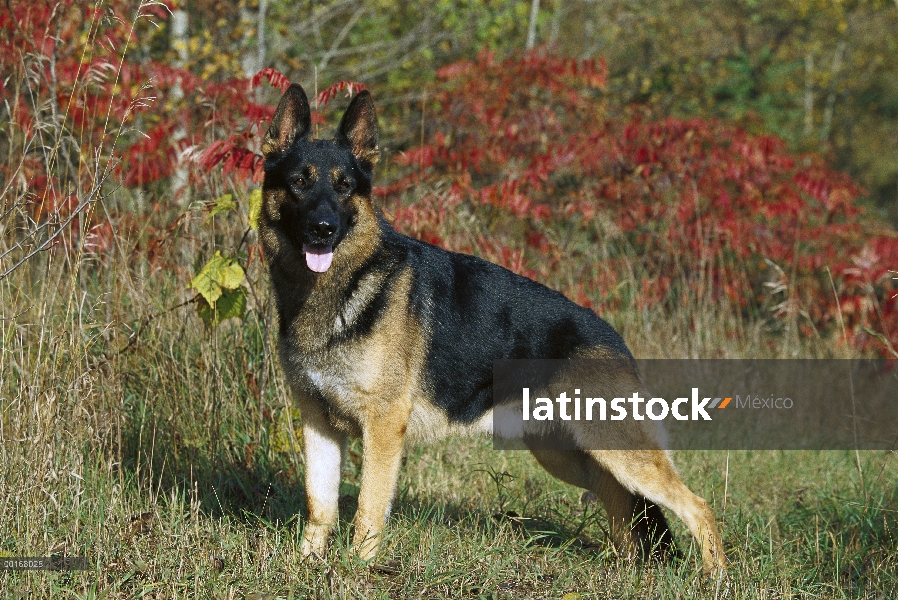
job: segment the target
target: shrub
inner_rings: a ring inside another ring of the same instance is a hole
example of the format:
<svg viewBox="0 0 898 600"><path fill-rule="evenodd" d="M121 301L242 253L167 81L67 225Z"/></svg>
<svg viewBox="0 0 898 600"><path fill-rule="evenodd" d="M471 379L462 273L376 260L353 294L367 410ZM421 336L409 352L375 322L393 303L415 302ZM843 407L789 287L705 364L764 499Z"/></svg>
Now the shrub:
<svg viewBox="0 0 898 600"><path fill-rule="evenodd" d="M779 137L754 134L721 120L660 118L636 107L617 107L604 90L604 63L563 59L536 52L500 60L490 53L442 68L431 114L429 141L395 157L402 175L376 191L395 212L396 225L427 240L483 254L529 276L545 281L574 264L580 265L565 293L581 302L615 308L632 301L632 290L620 292L619 282L636 272L643 275L635 306L661 304L670 307L699 298L728 302L745 316L770 318L774 324L790 317L808 334L839 334L840 310L852 345L883 348L898 340L898 304L891 268L898 266L898 236L878 229L856 202L863 191L846 175L830 169L819 155L791 155ZM460 237L441 239L459 206L488 217L491 227L516 227L524 244L511 248ZM873 331L886 332L879 342L870 335ZM440 190L422 196L417 189Z"/></svg>

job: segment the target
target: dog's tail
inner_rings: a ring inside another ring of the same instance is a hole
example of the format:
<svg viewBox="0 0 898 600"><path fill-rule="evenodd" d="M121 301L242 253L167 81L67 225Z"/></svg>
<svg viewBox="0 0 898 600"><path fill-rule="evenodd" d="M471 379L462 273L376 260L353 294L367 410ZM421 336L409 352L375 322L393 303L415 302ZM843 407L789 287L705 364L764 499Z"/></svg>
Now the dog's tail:
<svg viewBox="0 0 898 600"><path fill-rule="evenodd" d="M641 496L635 495L633 518L633 529L634 537L641 546L640 550L643 558L659 558L663 560L675 557L678 555L673 536L666 518L660 507Z"/></svg>

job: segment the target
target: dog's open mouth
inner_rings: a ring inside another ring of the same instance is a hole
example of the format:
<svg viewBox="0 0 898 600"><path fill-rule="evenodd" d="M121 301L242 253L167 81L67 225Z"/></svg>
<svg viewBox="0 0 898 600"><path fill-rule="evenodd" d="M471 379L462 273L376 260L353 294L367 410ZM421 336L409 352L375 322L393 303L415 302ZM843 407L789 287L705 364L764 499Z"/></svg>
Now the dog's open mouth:
<svg viewBox="0 0 898 600"><path fill-rule="evenodd" d="M333 247L330 245L317 245L303 244L303 251L305 255L307 266L313 271L319 273L323 273L327 271L331 265L333 258Z"/></svg>

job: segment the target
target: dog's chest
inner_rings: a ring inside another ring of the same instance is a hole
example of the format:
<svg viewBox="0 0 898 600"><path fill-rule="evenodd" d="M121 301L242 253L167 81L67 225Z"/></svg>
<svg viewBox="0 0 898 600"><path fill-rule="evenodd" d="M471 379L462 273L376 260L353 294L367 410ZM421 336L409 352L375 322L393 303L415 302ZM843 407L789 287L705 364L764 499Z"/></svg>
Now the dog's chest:
<svg viewBox="0 0 898 600"><path fill-rule="evenodd" d="M382 394L385 387L382 358L376 348L359 345L341 344L335 347L311 352L304 351L293 344L288 343L281 346L281 357L288 380L292 387L306 392L309 396L322 400L338 412L359 422L365 407L376 397Z"/></svg>

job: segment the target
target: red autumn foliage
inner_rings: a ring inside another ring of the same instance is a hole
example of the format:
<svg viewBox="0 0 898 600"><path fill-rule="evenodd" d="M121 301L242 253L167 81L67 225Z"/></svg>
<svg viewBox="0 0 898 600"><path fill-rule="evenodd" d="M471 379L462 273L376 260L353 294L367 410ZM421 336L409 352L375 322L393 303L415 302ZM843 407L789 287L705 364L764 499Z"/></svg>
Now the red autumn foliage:
<svg viewBox="0 0 898 600"><path fill-rule="evenodd" d="M898 237L871 224L856 202L862 192L850 178L829 168L819 155L792 155L776 136L756 135L720 120L667 118L616 105L605 89L604 61L580 61L533 52L501 60L489 53L439 69L437 86L429 95L427 142L396 156L392 170L400 173L376 190L402 230L434 243L485 256L516 271L544 281L578 264L565 292L576 301L608 311L633 303L671 306L698 298L726 301L745 314L776 319L797 317L804 327L837 336L840 310L853 343L861 348L879 344L865 330L880 331L898 344L898 303L892 269L898 269ZM217 168L233 182L259 182L262 176L261 137L274 110L271 100L251 92L265 82L283 91L290 81L270 67L250 78L208 83L186 70L149 59L132 60L120 54L133 36L133 3L115 0L99 11L71 1L38 0L14 3L0 13L0 60L4 73L20 74L0 80L2 96L18 100L8 110L12 127L29 139L49 120L65 118L69 139L54 163L32 151L15 170L0 165L2 182L17 181L30 199L35 220L63 217L92 184L89 158L98 148L113 160L116 177L129 187L166 186L177 171L189 167L190 184L203 184ZM465 210L516 230L518 243L501 243L496 236L479 235L468 238L448 233ZM343 91L350 95L366 86L356 82L338 82L317 94L320 109ZM96 221L90 225L88 248L100 251L108 245L112 229ZM621 292L619 283L635 272L640 273L638 288ZM161 4L141 8L156 18L168 17ZM91 52L83 52L84 36L92 36ZM73 163L80 165L75 174L58 166ZM316 111L314 123L325 122Z"/></svg>
<svg viewBox="0 0 898 600"><path fill-rule="evenodd" d="M818 155L791 156L782 140L772 135L755 135L726 122L703 119L658 118L634 108L615 107L603 89L604 64L551 57L537 52L501 60L486 52L477 59L442 68L435 99L438 115L429 143L411 149L394 159L405 174L377 191L395 213L397 225L425 239L477 251L521 273L544 280L576 258L563 237L549 234L563 224L589 237L597 250L605 244L598 222L612 223L628 252L597 259L596 268L564 292L577 300L602 299L604 312L627 301L616 289L637 264L645 277L637 302L673 305L697 297L725 300L747 314L778 317L805 315L802 325L837 334L840 308L853 343L864 348L874 342L865 330L883 331L894 343L898 342L898 303L892 269L898 268L898 238L871 225L856 202L862 191L848 176L831 170ZM509 222L523 222L525 253L464 240L440 239L447 220L457 218L459 205L506 215ZM422 187L446 191L416 199L413 191ZM412 198L411 203L396 202L397 197Z"/></svg>
<svg viewBox="0 0 898 600"><path fill-rule="evenodd" d="M96 148L114 155L116 173L125 185L147 187L167 180L194 150L235 131L240 133L219 144L216 152L204 152L200 169L223 161L228 169L245 178L261 171L253 157L259 123L267 122L274 110L269 101L256 99L250 91L264 79L283 90L290 82L274 69L265 69L249 80L238 78L221 82L206 82L186 69L151 60L132 60L121 52L135 39L134 24L145 18L165 19L169 14L161 3L141 5L138 20L134 3L117 0L104 4L103 10L86 9L79 3L40 0L13 3L10 10L0 10L0 57L6 73L28 68L23 77L6 79L22 89L3 88L7 98L17 90L19 101L10 113L15 126L27 135L47 116L48 102L67 120L66 125L76 139L82 155L91 156ZM65 185L54 172L41 179L36 176L26 182L30 192L39 199L57 195ZM89 177L79 177L81 185L89 183Z"/></svg>
<svg viewBox="0 0 898 600"><path fill-rule="evenodd" d="M208 171L220 163L224 174L233 173L238 180L244 181L251 178L254 183L260 183L263 175L263 158L260 152L261 140L275 107L268 105L260 105L244 100L250 110L244 112L234 111L230 116L240 123L240 118L244 116L241 132L224 140L215 140L198 155L197 164L204 171ZM319 93L318 102L322 108L341 91L346 90L348 95L365 88L364 84L340 81ZM264 76L273 86L285 90L290 84L289 80L282 74L271 68L265 68L250 79L248 89L260 84ZM316 123L325 122L318 112L313 111L312 120ZM240 87L240 80L235 80L236 87Z"/></svg>
<svg viewBox="0 0 898 600"><path fill-rule="evenodd" d="M347 98L367 87L364 83L345 81L340 81L322 90L316 97L317 108L322 109L334 98L342 91L346 91Z"/></svg>

